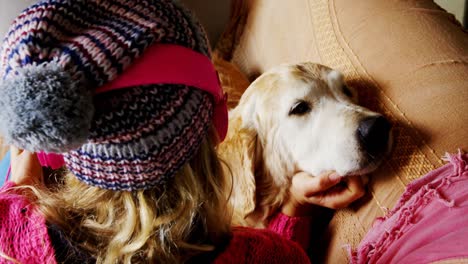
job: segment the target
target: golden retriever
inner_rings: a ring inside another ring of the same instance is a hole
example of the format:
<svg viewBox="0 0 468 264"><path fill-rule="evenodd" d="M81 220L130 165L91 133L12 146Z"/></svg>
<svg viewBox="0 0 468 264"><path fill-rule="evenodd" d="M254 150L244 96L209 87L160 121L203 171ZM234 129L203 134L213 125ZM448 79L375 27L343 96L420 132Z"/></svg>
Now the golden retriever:
<svg viewBox="0 0 468 264"><path fill-rule="evenodd" d="M340 73L325 66L312 63L281 65L263 74L252 83L242 96L237 107L230 111L229 128L226 139L218 148L218 152L228 165L228 173L232 173L233 187L230 202L234 209L233 224L246 226L263 227L267 224L269 216L279 209L287 197L292 176L299 171L304 171L313 175L318 175L326 171L335 171L341 175L361 175L370 172L376 168L388 150L390 143L390 124L382 115L357 105L357 95L351 88L346 86Z"/></svg>

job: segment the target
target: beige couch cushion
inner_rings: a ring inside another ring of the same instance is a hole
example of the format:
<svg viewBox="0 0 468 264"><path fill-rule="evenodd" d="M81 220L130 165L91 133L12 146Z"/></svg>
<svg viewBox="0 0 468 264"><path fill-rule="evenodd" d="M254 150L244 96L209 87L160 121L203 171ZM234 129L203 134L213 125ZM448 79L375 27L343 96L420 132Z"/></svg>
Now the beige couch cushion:
<svg viewBox="0 0 468 264"><path fill-rule="evenodd" d="M364 105L385 114L394 124L394 148L390 157L380 169L371 175L368 196L348 209L338 211L330 224L328 232L318 247L323 246L324 256L313 256L318 262L325 259L329 263L347 263L347 254L344 245L356 246L370 228L374 219L385 214L387 208L392 208L408 183L443 164L441 158L445 152L456 152L458 148L468 150L468 36L454 18L429 0L352 0L304 0L284 1L253 0L244 2L244 9L249 9L244 29L230 30L238 34L234 41L238 44L232 54L233 60L251 80L260 73L277 64L307 61L318 62L340 70L344 73L349 84L358 89Z"/></svg>

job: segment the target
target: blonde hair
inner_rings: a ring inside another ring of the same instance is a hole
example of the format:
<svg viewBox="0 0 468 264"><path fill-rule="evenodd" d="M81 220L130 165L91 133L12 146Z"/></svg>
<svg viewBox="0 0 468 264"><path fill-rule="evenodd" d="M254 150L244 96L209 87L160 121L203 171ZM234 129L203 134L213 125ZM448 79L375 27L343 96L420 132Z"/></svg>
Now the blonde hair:
<svg viewBox="0 0 468 264"><path fill-rule="evenodd" d="M227 180L224 175L210 136L204 140L196 156L180 170L173 180L164 187L131 192L106 190L86 185L68 172L55 187L36 189L32 189L36 197L38 208L44 215L49 223L57 225L69 239L96 259L98 263L139 263L143 262L174 263L184 262L201 253L213 251L216 247L227 241L230 231L231 212L227 200Z"/></svg>

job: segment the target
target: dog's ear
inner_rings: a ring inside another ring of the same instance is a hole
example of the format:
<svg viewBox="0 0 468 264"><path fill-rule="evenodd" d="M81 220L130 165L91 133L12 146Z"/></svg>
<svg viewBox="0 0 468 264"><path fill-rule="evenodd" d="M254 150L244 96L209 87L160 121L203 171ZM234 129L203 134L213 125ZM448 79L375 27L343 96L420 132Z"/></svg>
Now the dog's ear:
<svg viewBox="0 0 468 264"><path fill-rule="evenodd" d="M257 119L257 110L256 112L257 105L257 101L255 97L256 97L254 92L250 89L242 96L238 110L242 121L241 124L241 128L243 129L252 130L256 131L258 127L256 124L258 120ZM256 84L255 83L250 86L252 87Z"/></svg>
<svg viewBox="0 0 468 264"><path fill-rule="evenodd" d="M241 102L237 107L230 112L229 129L226 137L223 143L218 146L218 153L228 163L225 171L231 174L233 189L229 199L234 210L233 219L233 224L238 225L248 225L246 218L249 214L255 210L256 202L255 195L256 189L255 176L255 172L257 145L257 133L251 121L251 117L246 114L253 109L247 104Z"/></svg>
<svg viewBox="0 0 468 264"><path fill-rule="evenodd" d="M264 227L268 216L271 214L271 209L276 207L262 202L265 197L264 190L268 191L267 197L275 196L275 189L273 188L272 179L265 170L264 165L264 158L263 139L260 135L264 134L260 112L264 111L261 105L263 100L267 97L269 89L275 79L271 76L263 76L250 85L246 92L242 95L241 99L237 107L230 111L229 127L227 136L225 140L220 146L218 153L225 157L229 164L233 179L233 191L230 198L231 205L234 207L233 224L247 226ZM273 198L266 201L274 203ZM265 112L261 117L266 118Z"/></svg>

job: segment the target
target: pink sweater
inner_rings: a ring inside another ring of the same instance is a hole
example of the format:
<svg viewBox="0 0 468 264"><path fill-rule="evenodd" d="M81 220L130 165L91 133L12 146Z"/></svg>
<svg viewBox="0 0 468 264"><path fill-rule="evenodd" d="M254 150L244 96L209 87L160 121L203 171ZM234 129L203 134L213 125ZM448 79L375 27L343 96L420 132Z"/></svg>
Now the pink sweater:
<svg viewBox="0 0 468 264"><path fill-rule="evenodd" d="M272 221L267 231L248 228L234 228L232 238L226 249L217 256L214 263L309 263L309 259L302 248L308 248L310 218L292 218L279 213ZM8 181L0 190L0 263L11 263L1 256L6 255L24 264L35 263L56 263L55 253L44 217L34 210L30 202L23 196L10 189L16 185Z"/></svg>
<svg viewBox="0 0 468 264"><path fill-rule="evenodd" d="M24 264L35 263L55 263L54 251L49 238L45 219L33 209L31 203L23 196L16 194L13 191L5 192L16 185L11 182L7 182L0 190L0 263L13 263L2 259L2 255L6 255Z"/></svg>
<svg viewBox="0 0 468 264"><path fill-rule="evenodd" d="M376 219L374 225L357 248L352 253L351 262L356 264L365 263L430 263L443 260L468 258L468 155L459 154L447 156L448 164L409 184L393 210L384 217Z"/></svg>

